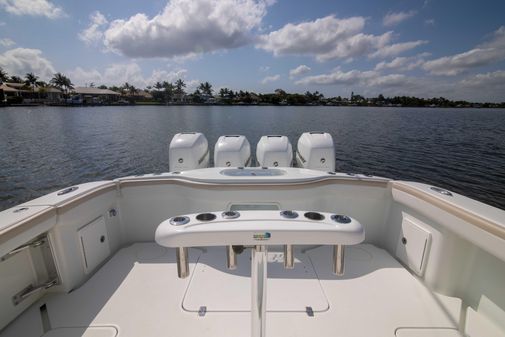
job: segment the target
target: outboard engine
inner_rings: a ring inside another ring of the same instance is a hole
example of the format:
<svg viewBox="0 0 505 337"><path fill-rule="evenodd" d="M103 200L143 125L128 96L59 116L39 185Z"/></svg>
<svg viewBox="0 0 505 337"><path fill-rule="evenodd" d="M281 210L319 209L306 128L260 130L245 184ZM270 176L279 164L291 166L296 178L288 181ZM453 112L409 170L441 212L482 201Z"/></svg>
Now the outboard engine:
<svg viewBox="0 0 505 337"><path fill-rule="evenodd" d="M224 135L219 138L215 146L214 153L214 163L215 167L242 167L249 166L251 161L251 151L249 142L245 136L241 135Z"/></svg>
<svg viewBox="0 0 505 337"><path fill-rule="evenodd" d="M170 171L182 171L208 167L209 159L209 155L208 142L206 138L202 133L196 132L188 132L186 133L179 133L174 136L170 144L169 151L169 167Z"/></svg>
<svg viewBox="0 0 505 337"><path fill-rule="evenodd" d="M298 141L296 155L296 162L298 167L324 171L335 171L335 150L332 137L329 133L321 132L304 132L301 136Z"/></svg>
<svg viewBox="0 0 505 337"><path fill-rule="evenodd" d="M289 137L278 135L269 135L265 136L262 136L257 146L256 156L259 166L266 167L291 167L293 157L292 146L288 138Z"/></svg>

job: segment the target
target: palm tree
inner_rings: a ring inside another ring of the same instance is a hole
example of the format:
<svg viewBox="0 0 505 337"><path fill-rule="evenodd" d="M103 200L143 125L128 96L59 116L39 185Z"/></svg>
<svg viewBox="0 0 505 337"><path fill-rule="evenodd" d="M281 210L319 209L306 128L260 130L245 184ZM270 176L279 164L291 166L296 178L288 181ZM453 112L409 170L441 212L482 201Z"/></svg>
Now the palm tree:
<svg viewBox="0 0 505 337"><path fill-rule="evenodd" d="M158 81L158 83L157 81L154 85L154 88L159 91L164 88L164 87L162 83Z"/></svg>
<svg viewBox="0 0 505 337"><path fill-rule="evenodd" d="M213 92L212 85L208 82L204 82L206 83L201 83L199 86L199 90L205 94L207 96L212 96L212 90Z"/></svg>
<svg viewBox="0 0 505 337"><path fill-rule="evenodd" d="M67 92L70 90L74 89L74 87L70 79L64 75L58 72L59 73L54 74L52 80L51 78L50 83L61 90L63 90L66 97Z"/></svg>
<svg viewBox="0 0 505 337"><path fill-rule="evenodd" d="M26 85L31 87L32 88L32 92L34 92L36 83L37 83L38 79L38 78L35 74L31 73L27 73L25 76L25 83Z"/></svg>
<svg viewBox="0 0 505 337"><path fill-rule="evenodd" d="M162 84L162 88L164 88L165 100L168 103L171 99L173 95L174 91L174 86L172 83L165 81ZM158 81L157 85L159 83Z"/></svg>
<svg viewBox="0 0 505 337"><path fill-rule="evenodd" d="M135 96L136 93L137 95L138 89L136 88L132 85L130 85L128 89L128 93L132 96Z"/></svg>
<svg viewBox="0 0 505 337"><path fill-rule="evenodd" d="M185 94L184 87L186 87L186 86L185 82L181 79L178 79L175 83L175 93L177 97L176 99L181 102L183 101L183 98Z"/></svg>
<svg viewBox="0 0 505 337"><path fill-rule="evenodd" d="M175 84L176 89L176 93L180 94L184 94L185 93L183 88L187 87L186 86L185 82L181 79L178 79Z"/></svg>
<svg viewBox="0 0 505 337"><path fill-rule="evenodd" d="M10 77L9 81L13 83L21 83L25 82L19 77L14 75Z"/></svg>
<svg viewBox="0 0 505 337"><path fill-rule="evenodd" d="M9 77L8 78L8 74L4 71L2 67L0 67L0 83L7 82Z"/></svg>

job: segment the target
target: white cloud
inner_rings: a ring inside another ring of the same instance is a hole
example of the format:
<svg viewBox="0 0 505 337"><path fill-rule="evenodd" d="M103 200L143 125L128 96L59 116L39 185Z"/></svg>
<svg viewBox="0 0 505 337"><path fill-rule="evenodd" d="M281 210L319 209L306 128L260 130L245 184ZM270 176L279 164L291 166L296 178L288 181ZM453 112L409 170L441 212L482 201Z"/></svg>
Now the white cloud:
<svg viewBox="0 0 505 337"><path fill-rule="evenodd" d="M375 66L375 71L390 70L398 70L409 71L419 67L423 65L426 57L430 55L429 53L423 53L418 55L410 57L395 57L392 61L388 62L384 61L379 63Z"/></svg>
<svg viewBox="0 0 505 337"><path fill-rule="evenodd" d="M69 76L75 84L80 86L92 84L99 85L104 84L108 86L117 85L121 85L126 82L140 88L144 88L155 83L164 81L173 82L179 78L186 79L187 69L166 70L160 69L153 70L150 76L145 76L140 66L136 63L132 62L133 63L119 64L114 64L109 66L102 71L98 71L97 69L84 69L78 67L69 72Z"/></svg>
<svg viewBox="0 0 505 337"><path fill-rule="evenodd" d="M262 79L261 84L265 84L277 81L279 80L281 76L278 74L276 75L270 76L266 76L266 77Z"/></svg>
<svg viewBox="0 0 505 337"><path fill-rule="evenodd" d="M11 47L11 46L15 45L15 43L12 39L6 38L2 38L4 39L0 39L0 45L4 47Z"/></svg>
<svg viewBox="0 0 505 337"><path fill-rule="evenodd" d="M0 66L11 75L23 76L27 73L32 72L38 76L43 80L49 80L55 72L54 68L50 61L42 56L42 51L37 49L17 48L6 51L0 55Z"/></svg>
<svg viewBox="0 0 505 337"><path fill-rule="evenodd" d="M383 88L403 87L411 83L412 79L402 74L392 74L386 75L378 76L369 80L366 84L369 86L375 86Z"/></svg>
<svg viewBox="0 0 505 337"><path fill-rule="evenodd" d="M182 56L239 47L251 43L253 31L259 28L263 18L266 14L266 8L271 3L260 0L170 0L162 12L151 18L144 14L139 13L126 20L116 20L112 22L104 33L104 43L110 49L130 57L167 57Z"/></svg>
<svg viewBox="0 0 505 337"><path fill-rule="evenodd" d="M442 57L434 60L428 61L424 64L423 68L430 73L436 75L442 75L451 76L460 74L470 69L491 64L505 59L505 26L501 26L498 30L495 31L491 40L476 47L468 51L450 56Z"/></svg>
<svg viewBox="0 0 505 337"><path fill-rule="evenodd" d="M332 73L310 76L305 77L295 82L295 84L312 85L310 84L321 85L332 85L353 84L361 82L377 77L378 73L374 71L365 71L353 70L346 72L344 72L337 68Z"/></svg>
<svg viewBox="0 0 505 337"><path fill-rule="evenodd" d="M289 77L292 78L305 74L311 70L311 68L305 65L299 65L299 66L289 71Z"/></svg>
<svg viewBox="0 0 505 337"><path fill-rule="evenodd" d="M315 57L319 61L342 58L347 58L361 56L379 48L387 44L391 38L391 32L376 36L362 33L365 23L365 18L361 17L355 17L339 19L332 15L314 21L304 22L297 24L290 23L279 29L268 34L260 36L257 47L273 53L275 56L284 55L310 55Z"/></svg>
<svg viewBox="0 0 505 337"><path fill-rule="evenodd" d="M257 47L273 53L275 56L286 55L306 55L313 56L319 61L325 61L335 59L343 59L352 60L352 58L367 55L373 55L373 57L383 57L396 55L425 43L425 41L414 41L389 45L393 37L393 32L387 32L381 35L365 34L363 31L366 19L362 17L354 17L339 19L332 15L311 21L294 24L290 23L275 31L262 35L258 38Z"/></svg>
<svg viewBox="0 0 505 337"><path fill-rule="evenodd" d="M385 46L381 48L375 52L370 55L371 58L383 58L395 56L424 44L428 43L428 41L422 40L416 40L418 41L413 41L393 44Z"/></svg>
<svg viewBox="0 0 505 337"><path fill-rule="evenodd" d="M294 83L305 85L332 85L355 86L362 89L367 90L371 88L406 90L415 86L415 81L413 78L400 74L395 74L383 75L379 72L370 70L368 71L352 70L345 72L338 68L329 73L305 77Z"/></svg>
<svg viewBox="0 0 505 337"><path fill-rule="evenodd" d="M0 6L4 8L6 12L16 15L44 16L50 19L54 19L59 18L67 16L66 15L62 8L59 7L47 0L0 0Z"/></svg>
<svg viewBox="0 0 505 337"><path fill-rule="evenodd" d="M462 85L470 87L478 87L482 88L483 86L488 87L492 87L501 86L503 89L505 86L505 71L499 69L498 71L475 75L465 79L461 81Z"/></svg>
<svg viewBox="0 0 505 337"><path fill-rule="evenodd" d="M433 26L435 25L435 19L427 19L424 21L426 25Z"/></svg>
<svg viewBox="0 0 505 337"><path fill-rule="evenodd" d="M259 69L260 72L266 72L270 70L270 66L260 66Z"/></svg>
<svg viewBox="0 0 505 337"><path fill-rule="evenodd" d="M413 10L412 11L404 12L389 12L383 19L383 25L387 27L390 27L398 24L412 17L417 14L417 12Z"/></svg>
<svg viewBox="0 0 505 337"><path fill-rule="evenodd" d="M108 22L105 16L98 11L96 11L89 15L90 22L87 28L82 31L78 34L79 39L83 41L88 45L98 42L103 38L103 31L104 27Z"/></svg>

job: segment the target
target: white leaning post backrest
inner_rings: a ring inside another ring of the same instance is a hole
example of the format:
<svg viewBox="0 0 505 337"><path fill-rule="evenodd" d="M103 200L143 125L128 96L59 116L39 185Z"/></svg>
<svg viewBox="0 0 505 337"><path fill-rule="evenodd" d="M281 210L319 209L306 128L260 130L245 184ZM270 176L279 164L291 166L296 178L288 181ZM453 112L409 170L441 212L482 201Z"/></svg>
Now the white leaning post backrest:
<svg viewBox="0 0 505 337"><path fill-rule="evenodd" d="M189 170L208 167L209 159L209 155L208 142L205 136L199 132L190 132L186 133L177 133L172 139L169 149L169 171L180 171Z"/></svg>
<svg viewBox="0 0 505 337"><path fill-rule="evenodd" d="M335 148L332 136L328 133L324 132L305 132L300 137L297 144L296 159L297 166L303 168L325 171L326 172L331 171L331 172L335 171Z"/></svg>
<svg viewBox="0 0 505 337"><path fill-rule="evenodd" d="M246 137L242 135L225 135L220 137L215 145L214 152L214 167L245 167L250 165L251 159L251 153L250 144Z"/></svg>
<svg viewBox="0 0 505 337"><path fill-rule="evenodd" d="M292 166L293 154L292 146L287 136L275 135L268 135L266 136L262 136L257 146L256 156L259 166L266 167L288 167Z"/></svg>

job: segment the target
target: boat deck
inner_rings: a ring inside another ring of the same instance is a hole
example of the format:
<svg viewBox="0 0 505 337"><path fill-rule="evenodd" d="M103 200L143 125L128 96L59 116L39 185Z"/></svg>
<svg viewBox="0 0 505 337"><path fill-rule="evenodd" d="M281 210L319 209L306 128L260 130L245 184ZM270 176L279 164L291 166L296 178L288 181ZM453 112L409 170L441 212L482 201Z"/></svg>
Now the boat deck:
<svg viewBox="0 0 505 337"><path fill-rule="evenodd" d="M3 331L2 336L40 336L41 325L46 332L43 336L127 337L193 336L250 337L250 251L245 251L238 259L239 269L232 271L225 269L225 248L190 249L190 276L185 279L177 278L175 250L161 247L153 243L136 243L119 251L81 287L67 294L55 294L45 297L33 306ZM303 253L297 249L295 270L285 270L282 265L282 252L269 252L266 336L366 337L371 336L460 336L457 329L461 311L461 301L457 298L435 295L385 251L372 245L365 244L347 248L346 253L346 272L342 278L331 274L331 247L319 247ZM206 307L205 315L197 313L201 307ZM312 308L313 316L308 315L306 306Z"/></svg>

